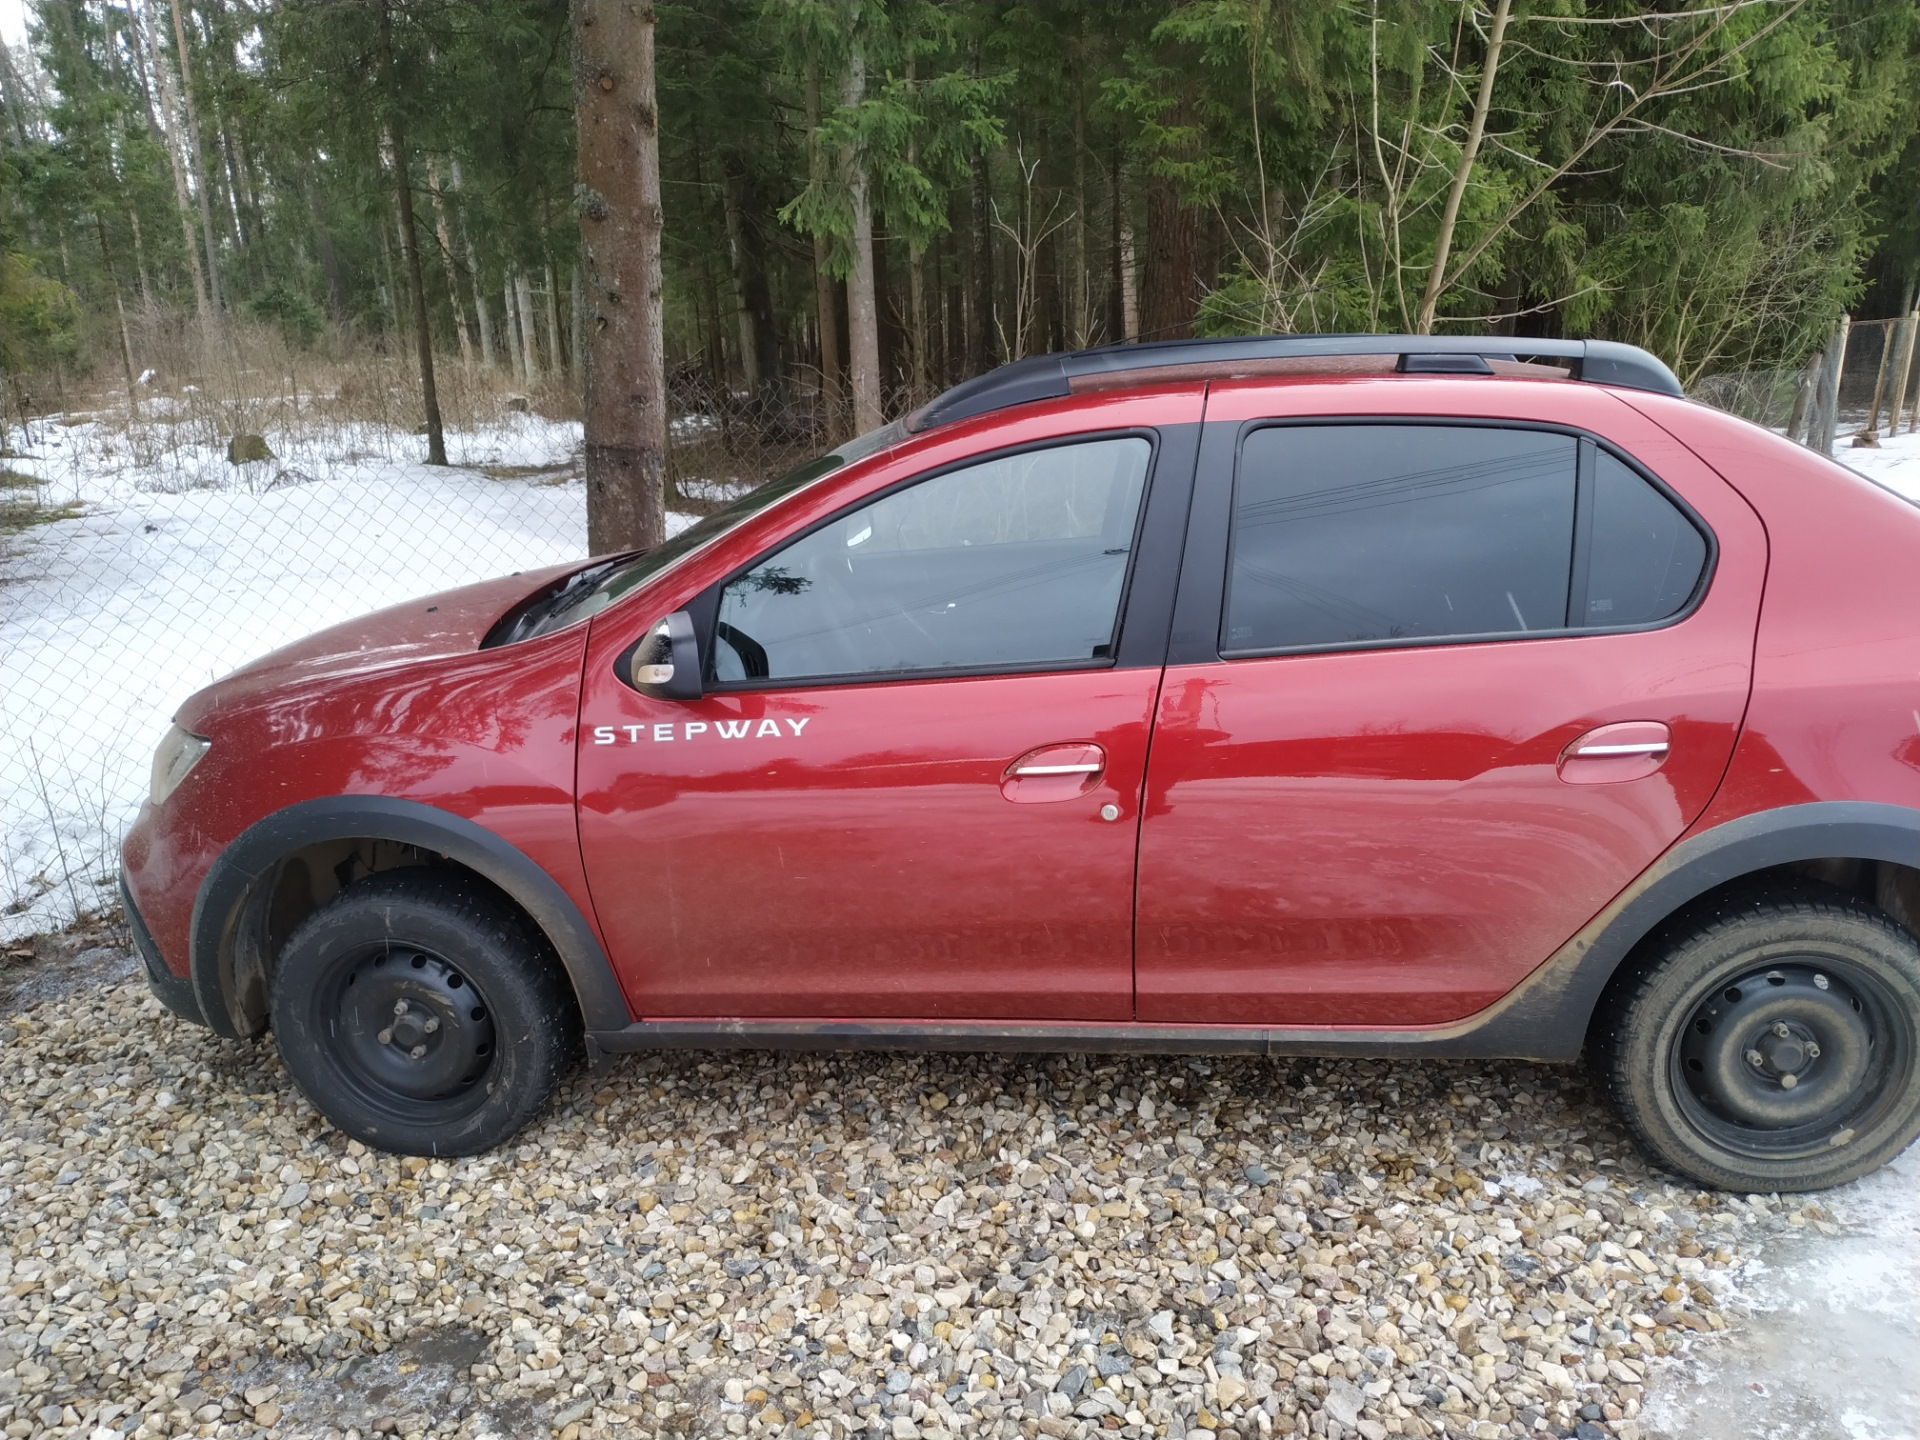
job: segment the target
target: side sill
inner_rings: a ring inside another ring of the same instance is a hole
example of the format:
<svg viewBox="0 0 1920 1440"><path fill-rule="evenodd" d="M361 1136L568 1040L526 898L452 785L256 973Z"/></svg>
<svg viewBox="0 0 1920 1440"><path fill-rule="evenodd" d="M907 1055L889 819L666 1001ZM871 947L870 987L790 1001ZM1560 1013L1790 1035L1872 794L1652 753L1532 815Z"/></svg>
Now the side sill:
<svg viewBox="0 0 1920 1440"><path fill-rule="evenodd" d="M639 1022L617 1030L589 1031L585 1038L590 1062L597 1066L612 1054L674 1049L871 1050L1295 1056L1354 1056L1461 1057L1487 1054L1459 1025L1433 1030L1344 1030L1264 1027L1047 1024L941 1024L898 1022L712 1020ZM1555 1053L1523 1057L1545 1060L1567 1059Z"/></svg>

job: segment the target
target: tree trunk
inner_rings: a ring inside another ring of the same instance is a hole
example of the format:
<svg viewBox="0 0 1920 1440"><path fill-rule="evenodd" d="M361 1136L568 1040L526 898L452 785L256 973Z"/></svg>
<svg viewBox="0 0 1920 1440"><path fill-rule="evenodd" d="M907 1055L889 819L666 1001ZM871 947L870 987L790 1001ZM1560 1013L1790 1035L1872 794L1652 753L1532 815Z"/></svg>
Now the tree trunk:
<svg viewBox="0 0 1920 1440"><path fill-rule="evenodd" d="M97 233L103 262L114 295L129 407L130 418L135 422L140 419L136 379L127 324L119 281L113 263L103 219L97 210L95 216Z"/></svg>
<svg viewBox="0 0 1920 1440"><path fill-rule="evenodd" d="M850 370L855 434L865 434L883 424L872 212L863 157L849 144L840 156L852 211L854 264L848 278L849 308ZM843 82L842 105L850 109L858 106L864 98L865 62L857 42L851 53Z"/></svg>
<svg viewBox="0 0 1920 1440"><path fill-rule="evenodd" d="M177 48L177 54L187 125L187 152L198 196L198 205L206 250L207 276L211 303L215 313L225 308L212 220L208 185L203 159L197 108L194 100L187 37L181 11L183 0L169 0Z"/></svg>
<svg viewBox="0 0 1920 1440"><path fill-rule="evenodd" d="M557 299L558 281L557 270L549 254L545 267L545 299L543 316L549 366L555 373L564 373L566 365L565 353L560 344L560 330Z"/></svg>
<svg viewBox="0 0 1920 1440"><path fill-rule="evenodd" d="M1444 206L1436 242L1436 249L1415 328L1416 334L1431 334L1439 297L1449 282L1446 270L1459 209L1485 129L1495 77L1512 0L1497 0L1485 61L1465 143Z"/></svg>
<svg viewBox="0 0 1920 1440"><path fill-rule="evenodd" d="M992 245L990 185L986 155L977 150L971 157L971 222L972 228L968 275L969 322L967 340L967 367L970 374L984 373L991 365L994 353L994 283Z"/></svg>
<svg viewBox="0 0 1920 1440"><path fill-rule="evenodd" d="M728 246L730 279L743 374L749 393L758 396L762 384L755 321L748 294L748 262L746 254L745 226L740 199L740 179L728 166L725 173L724 217Z"/></svg>
<svg viewBox="0 0 1920 1440"><path fill-rule="evenodd" d="M154 306L142 236L136 209L130 207L127 211L133 242L142 303L144 308L150 309Z"/></svg>
<svg viewBox="0 0 1920 1440"><path fill-rule="evenodd" d="M665 538L664 485L667 438L661 248L662 214L654 60L655 5L648 0L573 0L572 16L583 267L589 319L585 395L585 465L588 494L588 540L591 553L656 546Z"/></svg>
<svg viewBox="0 0 1920 1440"><path fill-rule="evenodd" d="M409 155L395 75L391 41L390 0L378 0L380 60L389 106L389 136L393 149L394 177L401 239L419 367L428 444L427 464L445 466L447 462L443 428L436 387L427 307L412 204Z"/></svg>
<svg viewBox="0 0 1920 1440"><path fill-rule="evenodd" d="M1072 230L1073 240L1070 289L1070 347L1084 348L1092 344L1091 273L1086 217L1088 202L1086 171L1086 112L1084 82L1079 47L1076 47L1074 128L1073 133L1073 170L1075 193L1075 207Z"/></svg>
<svg viewBox="0 0 1920 1440"><path fill-rule="evenodd" d="M522 372L529 386L536 384L544 373L536 337L536 325L530 280L525 272L516 269L513 274L513 298L516 309L517 331L520 340Z"/></svg>
<svg viewBox="0 0 1920 1440"><path fill-rule="evenodd" d="M172 74L155 35L157 23L149 11L143 30L150 48L152 64L161 86L160 114L189 270L194 289L197 315L204 343L210 356L216 341L215 324L199 252L199 244L193 232L192 209L182 144L174 122L175 103Z"/></svg>
<svg viewBox="0 0 1920 1440"><path fill-rule="evenodd" d="M839 320L831 267L831 241L823 233L812 236L813 243L817 325L822 397L828 432L837 434L841 422ZM805 80L806 125L810 179L817 185L826 183L825 160L818 134L821 120L821 100L817 61L809 57Z"/></svg>
<svg viewBox="0 0 1920 1440"><path fill-rule="evenodd" d="M445 206L436 165L429 156L425 162L429 189L435 220L435 231L458 337L463 367L470 370L472 365L472 344L468 333L466 317L458 285L457 266L451 241Z"/></svg>
<svg viewBox="0 0 1920 1440"><path fill-rule="evenodd" d="M1148 256L1139 309L1140 338L1151 340L1191 338L1198 299L1196 281L1198 226L1196 209L1182 205L1173 180L1155 175L1149 180L1147 194Z"/></svg>
<svg viewBox="0 0 1920 1440"><path fill-rule="evenodd" d="M496 361L495 337L477 253L462 217L457 220L473 291L483 367L490 371L494 368ZM450 176L453 189L458 192L463 184L459 161L453 158L450 162Z"/></svg>

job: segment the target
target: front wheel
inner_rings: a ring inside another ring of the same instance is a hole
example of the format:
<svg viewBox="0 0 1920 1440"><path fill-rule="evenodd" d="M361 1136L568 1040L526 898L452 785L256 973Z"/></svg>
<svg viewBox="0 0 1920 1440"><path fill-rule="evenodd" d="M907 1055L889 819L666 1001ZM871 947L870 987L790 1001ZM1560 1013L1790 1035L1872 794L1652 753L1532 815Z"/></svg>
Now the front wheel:
<svg viewBox="0 0 1920 1440"><path fill-rule="evenodd" d="M480 1153L507 1141L537 1114L563 1076L576 1045L574 1010L564 979L527 922L488 889L462 877L418 867L373 874L342 891L295 929L278 959L271 986L272 1025L284 1064L308 1099L341 1131L377 1149L410 1155L459 1156Z"/></svg>
<svg viewBox="0 0 1920 1440"><path fill-rule="evenodd" d="M1711 919L1666 935L1650 965L1614 988L1596 1021L1595 1060L1619 1113L1644 1148L1670 1168L1709 1186L1743 1192L1807 1191L1840 1184L1876 1169L1920 1136L1920 1073L1915 1036L1920 1029L1920 942L1883 913L1839 893L1832 896L1748 900Z"/></svg>

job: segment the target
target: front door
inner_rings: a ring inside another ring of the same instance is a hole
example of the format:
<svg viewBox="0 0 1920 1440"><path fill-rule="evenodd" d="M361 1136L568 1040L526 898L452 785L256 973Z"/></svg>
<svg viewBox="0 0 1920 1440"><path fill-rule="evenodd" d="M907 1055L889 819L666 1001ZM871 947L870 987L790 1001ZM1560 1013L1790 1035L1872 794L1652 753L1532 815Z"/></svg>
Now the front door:
<svg viewBox="0 0 1920 1440"><path fill-rule="evenodd" d="M1151 432L1075 438L970 463L894 487L768 552L694 604L711 635L708 693L693 703L647 698L592 661L585 686L579 771L581 841L596 908L636 1011L649 1018L1125 1020L1132 1016L1132 887L1141 788L1160 664L1120 664L1122 620L1157 442Z"/></svg>
<svg viewBox="0 0 1920 1440"><path fill-rule="evenodd" d="M1682 833L1717 788L1744 712L1765 545L1755 516L1718 478L1673 448L1660 462L1685 473L1692 506L1610 446L1565 429L1485 421L1212 419L1194 499L1196 539L1212 525L1219 543L1206 626L1213 658L1168 667L1159 708L1141 846L1138 1018L1147 1022L1396 1027L1456 1021L1498 999L1579 929ZM1183 593L1174 660L1192 609Z"/></svg>

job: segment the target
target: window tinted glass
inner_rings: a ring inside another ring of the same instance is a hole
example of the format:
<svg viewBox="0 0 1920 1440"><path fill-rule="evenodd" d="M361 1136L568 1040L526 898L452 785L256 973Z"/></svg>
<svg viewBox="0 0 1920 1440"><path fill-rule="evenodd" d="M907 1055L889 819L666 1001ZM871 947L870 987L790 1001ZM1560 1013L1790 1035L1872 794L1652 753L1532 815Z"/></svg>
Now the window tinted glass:
<svg viewBox="0 0 1920 1440"><path fill-rule="evenodd" d="M990 460L910 486L843 516L764 560L723 590L719 610L714 669L719 680L802 677L1080 662L1108 658L1151 451L1146 440L1129 437L1079 443Z"/></svg>
<svg viewBox="0 0 1920 1440"><path fill-rule="evenodd" d="M1603 451L1597 455L1593 511L1593 539L1589 567L1586 623L1593 626L1632 625L1662 620L1682 609L1692 594L1706 559L1706 543L1698 531L1664 495L1618 460Z"/></svg>
<svg viewBox="0 0 1920 1440"><path fill-rule="evenodd" d="M1577 441L1557 434L1480 427L1359 424L1268 428L1245 440L1237 480L1224 649L1230 652L1373 641L1562 629L1566 621L1576 483Z"/></svg>

